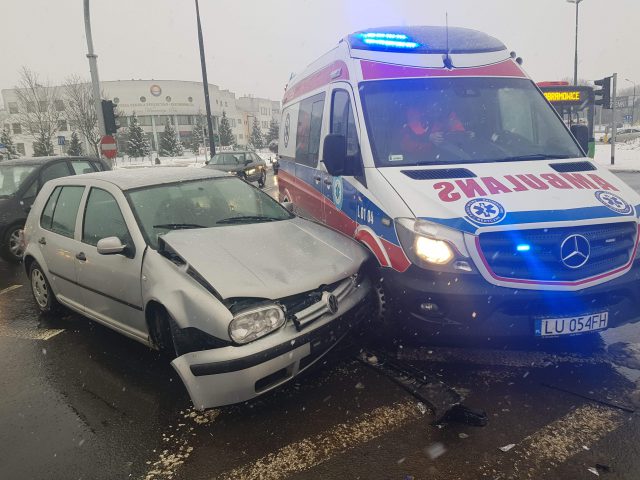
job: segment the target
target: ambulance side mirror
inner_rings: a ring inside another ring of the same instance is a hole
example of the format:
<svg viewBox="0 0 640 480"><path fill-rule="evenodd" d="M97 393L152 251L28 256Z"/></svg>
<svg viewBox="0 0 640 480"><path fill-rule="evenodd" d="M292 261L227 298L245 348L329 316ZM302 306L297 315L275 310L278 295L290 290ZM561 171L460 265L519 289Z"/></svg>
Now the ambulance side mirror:
<svg viewBox="0 0 640 480"><path fill-rule="evenodd" d="M588 154L589 150L589 128L585 125L578 124L574 124L570 126L570 130L573 135L585 153Z"/></svg>
<svg viewBox="0 0 640 480"><path fill-rule="evenodd" d="M335 134L327 134L324 140L323 147L323 161L328 173L332 176L340 176L345 174L345 170L347 155L347 147L345 135Z"/></svg>

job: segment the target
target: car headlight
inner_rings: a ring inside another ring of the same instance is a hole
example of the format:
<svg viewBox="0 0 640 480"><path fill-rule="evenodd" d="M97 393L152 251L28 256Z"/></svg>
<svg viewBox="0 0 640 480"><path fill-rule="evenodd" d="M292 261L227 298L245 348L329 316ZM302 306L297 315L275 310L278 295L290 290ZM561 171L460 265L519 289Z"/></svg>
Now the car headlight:
<svg viewBox="0 0 640 480"><path fill-rule="evenodd" d="M247 176L248 175L251 175L255 173L256 172L255 167L254 169L250 169L246 171Z"/></svg>
<svg viewBox="0 0 640 480"><path fill-rule="evenodd" d="M269 305L239 312L235 315L229 326L229 335L234 342L240 344L245 344L264 336L273 331L281 327L285 322L285 316L283 310L276 305Z"/></svg>
<svg viewBox="0 0 640 480"><path fill-rule="evenodd" d="M403 249L412 263L424 268L432 266L448 266L453 263L451 270L472 272L471 264L468 259L469 255L466 248L462 232L419 219L399 218L395 220L398 237Z"/></svg>

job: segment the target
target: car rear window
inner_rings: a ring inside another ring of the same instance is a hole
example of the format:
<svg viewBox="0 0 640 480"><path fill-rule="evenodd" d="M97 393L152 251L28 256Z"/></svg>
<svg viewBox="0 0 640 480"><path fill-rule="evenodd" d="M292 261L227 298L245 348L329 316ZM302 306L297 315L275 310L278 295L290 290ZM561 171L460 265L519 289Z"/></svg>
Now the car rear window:
<svg viewBox="0 0 640 480"><path fill-rule="evenodd" d="M41 216L41 227L67 237L73 238L74 234L77 215L81 199L85 188L81 186L66 186L62 187L56 187L49 198Z"/></svg>

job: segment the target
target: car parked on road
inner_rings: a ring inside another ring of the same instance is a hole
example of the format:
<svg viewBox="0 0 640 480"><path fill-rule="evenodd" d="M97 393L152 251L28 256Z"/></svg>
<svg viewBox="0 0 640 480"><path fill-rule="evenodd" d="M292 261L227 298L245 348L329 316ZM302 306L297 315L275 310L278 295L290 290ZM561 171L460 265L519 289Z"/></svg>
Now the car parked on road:
<svg viewBox="0 0 640 480"><path fill-rule="evenodd" d="M163 167L142 171L120 170L60 179L47 183L36 199L26 224L24 264L36 303L42 312L50 312L58 303L175 358L172 364L185 384L196 408L205 408L244 401L277 387L313 364L366 315L372 304L370 280L364 273L369 255L357 242L322 225L295 216L262 191L236 177L213 170Z"/></svg>
<svg viewBox="0 0 640 480"><path fill-rule="evenodd" d="M0 162L0 256L8 261L17 262L22 258L22 248L20 240L20 232L24 225L29 210L39 191L48 180L66 176L111 169L107 163L99 159L83 157L33 157L35 158L17 159Z"/></svg>
<svg viewBox="0 0 640 480"><path fill-rule="evenodd" d="M616 142L625 142L635 140L640 138L640 128L624 128L616 132ZM609 137L606 143L610 143L611 139Z"/></svg>
<svg viewBox="0 0 640 480"><path fill-rule="evenodd" d="M232 173L249 182L256 182L261 189L265 186L267 174L267 167L266 162L255 153L248 151L234 151L230 152L222 152L215 154L207 164L206 168Z"/></svg>

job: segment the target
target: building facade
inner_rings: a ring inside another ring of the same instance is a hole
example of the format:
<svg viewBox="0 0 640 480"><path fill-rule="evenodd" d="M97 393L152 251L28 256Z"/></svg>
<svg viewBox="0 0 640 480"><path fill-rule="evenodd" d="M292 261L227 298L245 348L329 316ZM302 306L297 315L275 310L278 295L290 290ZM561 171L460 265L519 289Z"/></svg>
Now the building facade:
<svg viewBox="0 0 640 480"><path fill-rule="evenodd" d="M117 137L119 152L125 152L126 132L131 117L135 114L147 136L153 150L157 152L160 136L168 120L174 126L185 148L191 148L194 124L200 114L206 126L206 120L203 87L201 82L169 80L119 80L100 82L104 98L113 101L117 108L118 120L120 127ZM209 92L214 134L217 133L223 111L228 119L237 145L244 146L248 140L254 118L256 117L263 133L267 132L272 118L277 120L280 112L280 102L251 96L237 97L232 91L222 89L218 86L209 84ZM6 89L1 91L5 116L0 121L2 125L10 130L19 153L24 156L33 156L33 139L25 131L18 118L19 106L18 96L15 89ZM60 108L61 116L54 144L56 153L64 153L72 131L68 121L64 117L64 104L56 105L56 109Z"/></svg>

